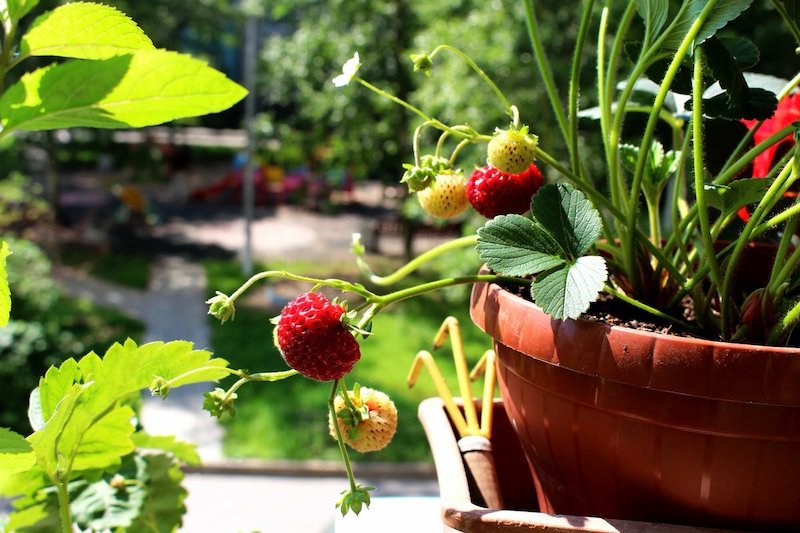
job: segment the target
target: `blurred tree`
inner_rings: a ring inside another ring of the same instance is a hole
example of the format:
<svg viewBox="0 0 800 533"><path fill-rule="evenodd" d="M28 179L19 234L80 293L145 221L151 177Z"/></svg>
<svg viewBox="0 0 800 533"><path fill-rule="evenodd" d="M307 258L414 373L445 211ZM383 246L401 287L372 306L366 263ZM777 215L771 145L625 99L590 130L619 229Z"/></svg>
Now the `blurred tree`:
<svg viewBox="0 0 800 533"><path fill-rule="evenodd" d="M404 0L286 0L270 4L269 16L291 28L291 32L273 34L264 45L259 75L259 93L269 111L267 128L282 132L278 152L287 141L300 145L308 163L318 163L327 168L347 169L354 177L395 181L402 175L401 160L407 153L407 111L358 87L336 89L331 82L345 61L358 51L363 61L362 74L376 85L404 98L413 87L406 53L419 24L409 3Z"/></svg>

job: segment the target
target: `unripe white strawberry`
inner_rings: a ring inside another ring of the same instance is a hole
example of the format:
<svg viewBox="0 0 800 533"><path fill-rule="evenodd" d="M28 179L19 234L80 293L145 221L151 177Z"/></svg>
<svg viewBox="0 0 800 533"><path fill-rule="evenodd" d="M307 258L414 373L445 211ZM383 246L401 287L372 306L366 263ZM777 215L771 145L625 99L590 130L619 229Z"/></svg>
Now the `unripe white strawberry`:
<svg viewBox="0 0 800 533"><path fill-rule="evenodd" d="M426 188L416 193L420 204L426 212L433 216L441 218L452 218L462 213L469 205L466 193L466 180L459 170L455 172L445 172L438 174L432 184Z"/></svg>
<svg viewBox="0 0 800 533"><path fill-rule="evenodd" d="M538 137L528 133L528 127L523 127L519 129L498 130L488 145L487 158L487 163L504 173L517 174L524 172L535 160L535 150L538 143Z"/></svg>
<svg viewBox="0 0 800 533"><path fill-rule="evenodd" d="M355 450L362 453L379 450L387 446L395 434L397 427L397 410L392 400L383 392L373 389L356 385L352 391L348 391L348 396L355 411L348 406L341 394L336 396L334 403L334 408L342 437L345 443ZM331 436L335 437L336 433L330 415L329 417L329 428Z"/></svg>

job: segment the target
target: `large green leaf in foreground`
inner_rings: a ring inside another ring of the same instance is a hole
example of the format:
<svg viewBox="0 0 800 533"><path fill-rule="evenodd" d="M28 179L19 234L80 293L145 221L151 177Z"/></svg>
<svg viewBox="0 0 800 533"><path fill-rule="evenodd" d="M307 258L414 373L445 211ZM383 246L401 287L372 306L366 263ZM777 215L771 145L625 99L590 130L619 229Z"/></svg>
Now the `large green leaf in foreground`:
<svg viewBox="0 0 800 533"><path fill-rule="evenodd" d="M92 352L78 361L68 360L59 369L51 369L40 382L39 394L32 397L31 402L40 401L39 409L44 425L27 438L36 454L38 466L52 477L59 471L103 469L109 467L133 449L131 417L133 412L119 402L148 387L157 375L169 381L184 375L176 381L185 384L206 381L216 381L228 375L226 370L227 362L218 358L211 359L209 351L193 350L192 344L184 341L156 342L140 346L129 340L124 345L116 344L110 348L102 359Z"/></svg>
<svg viewBox="0 0 800 533"><path fill-rule="evenodd" d="M18 61L29 56L52 56L89 59L101 59L142 50L155 50L152 42L132 19L112 7L103 5L84 2L76 2L63 5L38 17L21 40Z"/></svg>
<svg viewBox="0 0 800 533"><path fill-rule="evenodd" d="M5 428L0 428L0 477L11 475L24 471L32 467L35 463L35 457L31 447L27 440L23 436Z"/></svg>
<svg viewBox="0 0 800 533"><path fill-rule="evenodd" d="M175 119L214 113L228 108L246 95L246 90L203 62L186 55L160 50L154 50L116 56L101 60L73 60L39 69L25 75L0 98L0 114L5 129L42 130L79 126L104 128L142 127L163 123Z"/></svg>

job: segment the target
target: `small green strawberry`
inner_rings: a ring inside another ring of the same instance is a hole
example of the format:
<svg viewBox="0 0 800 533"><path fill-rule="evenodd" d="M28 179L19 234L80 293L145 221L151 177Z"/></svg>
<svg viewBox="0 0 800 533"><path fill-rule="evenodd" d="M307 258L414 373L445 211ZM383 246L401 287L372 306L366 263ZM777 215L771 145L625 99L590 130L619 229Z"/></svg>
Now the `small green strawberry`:
<svg viewBox="0 0 800 533"><path fill-rule="evenodd" d="M397 426L397 410L392 400L383 392L373 389L356 385L352 391L348 391L349 406L341 394L334 399L334 409L337 414L337 420L344 442L353 449L362 453L379 450L387 446L396 432ZM335 437L336 433L330 415L329 417L329 429L331 436Z"/></svg>
<svg viewBox="0 0 800 533"><path fill-rule="evenodd" d="M452 171L437 174L433 183L426 188L417 192L418 201L425 211L433 216L441 218L452 218L462 213L469 205L466 192L466 180L460 171Z"/></svg>
<svg viewBox="0 0 800 533"><path fill-rule="evenodd" d="M535 160L535 150L538 143L538 137L528 133L527 125L521 128L505 130L498 129L488 145L487 163L504 173L517 174L524 172Z"/></svg>

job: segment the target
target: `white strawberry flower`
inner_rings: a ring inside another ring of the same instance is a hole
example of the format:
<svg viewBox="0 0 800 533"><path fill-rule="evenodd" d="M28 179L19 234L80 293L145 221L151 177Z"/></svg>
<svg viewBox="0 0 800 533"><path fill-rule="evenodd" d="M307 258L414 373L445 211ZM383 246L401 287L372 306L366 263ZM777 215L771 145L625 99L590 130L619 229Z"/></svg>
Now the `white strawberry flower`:
<svg viewBox="0 0 800 533"><path fill-rule="evenodd" d="M358 52L355 52L354 56L345 62L342 68L342 74L338 75L332 80L334 85L337 87L343 87L349 84L361 66L360 60Z"/></svg>

